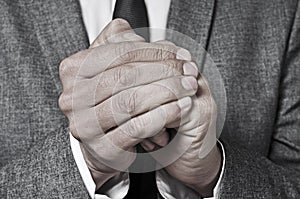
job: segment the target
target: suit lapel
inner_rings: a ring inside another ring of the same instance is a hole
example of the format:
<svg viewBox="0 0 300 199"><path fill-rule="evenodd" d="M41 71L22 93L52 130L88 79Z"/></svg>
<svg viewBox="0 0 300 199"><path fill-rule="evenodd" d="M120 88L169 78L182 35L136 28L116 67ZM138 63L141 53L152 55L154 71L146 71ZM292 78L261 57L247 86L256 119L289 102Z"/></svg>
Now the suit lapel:
<svg viewBox="0 0 300 199"><path fill-rule="evenodd" d="M168 19L167 28L174 30L189 36L199 42L203 48L207 49L208 43L209 45L210 30L212 26L213 14L214 14L215 0L188 0L184 1L180 0L172 0L171 2L169 14ZM171 39L170 36L167 35L167 39Z"/></svg>
<svg viewBox="0 0 300 199"><path fill-rule="evenodd" d="M88 48L88 40L87 36L81 15L81 10L79 2L76 0L66 0L62 1L44 0L38 0L31 3L29 10L32 14L32 18L36 21L34 21L36 36L43 52L44 58L56 86L56 88L60 93L61 89L58 72L58 67L61 60L80 50Z"/></svg>

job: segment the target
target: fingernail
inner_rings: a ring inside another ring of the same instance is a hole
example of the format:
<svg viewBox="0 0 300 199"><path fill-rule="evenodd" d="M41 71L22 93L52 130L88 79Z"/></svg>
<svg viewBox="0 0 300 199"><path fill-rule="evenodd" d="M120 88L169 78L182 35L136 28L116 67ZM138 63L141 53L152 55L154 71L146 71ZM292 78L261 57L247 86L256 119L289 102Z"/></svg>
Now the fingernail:
<svg viewBox="0 0 300 199"><path fill-rule="evenodd" d="M185 98L180 98L182 99L178 100L178 104L182 111L183 110L188 110L190 109L192 105L192 101L190 97L183 97Z"/></svg>
<svg viewBox="0 0 300 199"><path fill-rule="evenodd" d="M184 89L188 90L188 91L192 90L196 91L194 90L197 90L198 86L197 80L193 77L190 76L182 78L181 82Z"/></svg>
<svg viewBox="0 0 300 199"><path fill-rule="evenodd" d="M186 62L185 64L184 62L183 69L184 75L185 75L189 76L187 75L194 76L196 79L198 75L198 69L195 63L191 62Z"/></svg>
<svg viewBox="0 0 300 199"><path fill-rule="evenodd" d="M176 55L176 59L190 61L191 59L191 55L189 51L183 48L181 48L177 51Z"/></svg>

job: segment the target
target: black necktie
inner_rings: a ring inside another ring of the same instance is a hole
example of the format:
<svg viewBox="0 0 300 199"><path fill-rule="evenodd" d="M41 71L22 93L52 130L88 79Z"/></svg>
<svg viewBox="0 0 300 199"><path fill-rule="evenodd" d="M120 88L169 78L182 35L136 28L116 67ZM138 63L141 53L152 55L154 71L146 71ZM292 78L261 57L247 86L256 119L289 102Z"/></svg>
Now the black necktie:
<svg viewBox="0 0 300 199"><path fill-rule="evenodd" d="M133 29L138 28L149 27L149 23L148 20L147 11L144 0L117 0L116 3L113 15L113 19L120 18L127 20ZM128 193L126 197L128 199L142 198L145 199L153 199L157 198L158 191L156 185L155 172L149 172L147 173L130 173L130 185ZM135 32L145 38L146 41L149 41L149 29L139 29ZM146 152L138 144L137 149L138 152Z"/></svg>
<svg viewBox="0 0 300 199"><path fill-rule="evenodd" d="M113 15L113 19L120 18L127 20L133 29L138 28L149 27L149 25L146 6L144 0L116 0L115 8L114 11ZM135 32L145 38L146 41L149 41L149 30L147 29L139 29Z"/></svg>

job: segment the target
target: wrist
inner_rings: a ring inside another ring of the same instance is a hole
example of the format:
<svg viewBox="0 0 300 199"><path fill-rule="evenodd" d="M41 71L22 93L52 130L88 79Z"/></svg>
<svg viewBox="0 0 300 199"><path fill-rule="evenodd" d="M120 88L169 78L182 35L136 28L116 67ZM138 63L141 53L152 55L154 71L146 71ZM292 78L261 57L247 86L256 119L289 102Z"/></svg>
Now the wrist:
<svg viewBox="0 0 300 199"><path fill-rule="evenodd" d="M92 177L94 182L96 186L96 190L97 190L106 182L111 178L118 174L119 172L111 168L109 168L103 165L99 166L99 164L96 165L98 165L97 168L94 164L97 160L92 157L89 153L88 150L87 152L81 143L80 146L84 159Z"/></svg>
<svg viewBox="0 0 300 199"><path fill-rule="evenodd" d="M199 176L199 181L196 182L188 185L190 187L196 191L203 197L209 197L213 196L213 190L219 178L220 173L222 165L222 157L221 152L217 145L215 145L215 146L204 160L205 164L202 168L202 175Z"/></svg>
<svg viewBox="0 0 300 199"><path fill-rule="evenodd" d="M110 179L114 177L114 176L118 174L117 172L115 173L103 173L94 169L95 168L89 167L88 167L94 181L96 186L96 190L97 190Z"/></svg>

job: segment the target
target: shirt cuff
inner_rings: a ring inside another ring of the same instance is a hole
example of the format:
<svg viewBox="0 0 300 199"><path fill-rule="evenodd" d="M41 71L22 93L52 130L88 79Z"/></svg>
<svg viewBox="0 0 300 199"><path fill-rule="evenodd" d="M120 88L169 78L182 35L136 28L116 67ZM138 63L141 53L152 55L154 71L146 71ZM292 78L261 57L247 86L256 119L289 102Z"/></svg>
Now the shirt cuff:
<svg viewBox="0 0 300 199"><path fill-rule="evenodd" d="M102 194L96 194L96 185L87 166L82 153L78 140L73 137L71 133L70 134L70 140L71 148L75 161L80 173L84 183L91 198L94 199L110 199L108 198L115 199L124 198L126 195L129 189L129 175L127 172L123 172L118 175L115 176L109 180L97 191L101 193Z"/></svg>
<svg viewBox="0 0 300 199"><path fill-rule="evenodd" d="M156 172L156 180L158 189L161 195L165 198L169 199L184 198L197 199L201 198L197 192L186 186L182 183L168 174L164 169L163 169ZM203 198L206 199L215 199L219 198L220 183L222 179L225 167L225 151L223 146L221 142L218 139L218 144L222 154L222 168L220 173L219 178L213 190L213 196L208 198Z"/></svg>

